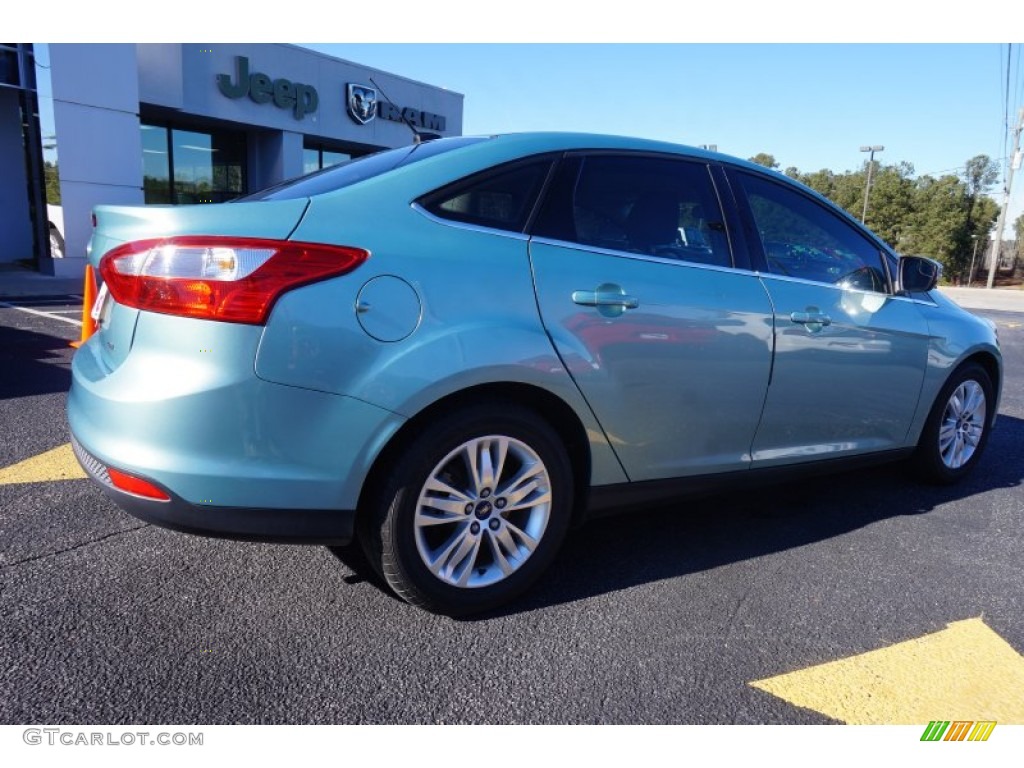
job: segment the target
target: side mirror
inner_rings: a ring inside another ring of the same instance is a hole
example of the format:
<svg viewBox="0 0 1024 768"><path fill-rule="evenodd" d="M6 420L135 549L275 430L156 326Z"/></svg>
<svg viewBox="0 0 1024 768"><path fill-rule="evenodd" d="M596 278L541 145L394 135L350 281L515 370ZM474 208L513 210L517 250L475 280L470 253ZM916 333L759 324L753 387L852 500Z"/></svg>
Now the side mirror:
<svg viewBox="0 0 1024 768"><path fill-rule="evenodd" d="M901 256L899 260L898 273L898 294L907 294L927 292L935 288L944 268L938 262L928 258L919 256Z"/></svg>

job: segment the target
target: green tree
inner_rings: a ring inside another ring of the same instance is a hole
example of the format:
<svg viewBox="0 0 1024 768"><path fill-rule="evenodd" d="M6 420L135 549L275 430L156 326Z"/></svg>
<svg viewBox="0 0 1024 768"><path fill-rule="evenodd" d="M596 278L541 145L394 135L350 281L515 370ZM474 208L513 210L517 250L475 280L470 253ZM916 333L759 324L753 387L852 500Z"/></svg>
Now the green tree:
<svg viewBox="0 0 1024 768"><path fill-rule="evenodd" d="M928 176L918 179L915 185L915 206L907 224L907 228L901 241L901 251L929 256L942 262L946 267L948 276L958 275L962 267L960 256L966 231L967 212L963 204L964 194L964 184L957 176L947 175L938 179Z"/></svg>
<svg viewBox="0 0 1024 768"><path fill-rule="evenodd" d="M986 155L982 154L974 157L966 162L962 178L967 186L967 194L973 199L990 191L992 186L996 183L999 177L999 165Z"/></svg>
<svg viewBox="0 0 1024 768"><path fill-rule="evenodd" d="M1014 227L1017 253L1020 258L1024 258L1024 214L1022 214L1014 221Z"/></svg>
<svg viewBox="0 0 1024 768"><path fill-rule="evenodd" d="M907 162L881 168L876 171L873 178L866 224L884 240L894 248L898 248L903 234L909 228L915 207L915 186L912 179L913 166ZM850 211L859 216L863 211L863 199L860 200L860 211Z"/></svg>
<svg viewBox="0 0 1024 768"><path fill-rule="evenodd" d="M56 162L44 161L44 174L46 197L47 203L54 205L61 205L61 199L58 166Z"/></svg>
<svg viewBox="0 0 1024 768"><path fill-rule="evenodd" d="M972 249L972 235L980 239L987 236L999 214L995 203L986 195L999 179L999 165L988 156L981 153L966 161L961 177L965 185L965 198L964 203L967 210L967 216L963 243L964 249ZM966 261L970 258L965 253L960 261Z"/></svg>
<svg viewBox="0 0 1024 768"><path fill-rule="evenodd" d="M835 174L831 171L827 169L822 169L814 173L806 174L799 174L796 178L802 183L826 197L835 201L834 195L835 189Z"/></svg>
<svg viewBox="0 0 1024 768"><path fill-rule="evenodd" d="M749 158L749 161L773 170L779 168L779 164L776 160L773 155L763 152Z"/></svg>
<svg viewBox="0 0 1024 768"><path fill-rule="evenodd" d="M863 170L856 172L848 172L834 177L831 199L853 216L859 219L863 210L863 204L864 192L867 180L867 164L865 163Z"/></svg>
<svg viewBox="0 0 1024 768"><path fill-rule="evenodd" d="M874 168L866 224L881 238L901 252L925 255L940 260L946 268L946 275L955 280L965 279L975 242L979 243L978 257L980 261L985 242L998 214L998 206L987 194L998 179L999 167L984 154L968 159L961 174L934 178L930 176L915 178L913 165L904 161L883 167L877 160ZM795 167L787 167L784 173L826 197L857 219L862 215L868 168L866 160L859 170L839 173L826 169L804 174ZM750 159L766 167L778 168L773 156L762 153ZM1016 222L1018 246L1024 256L1024 215Z"/></svg>

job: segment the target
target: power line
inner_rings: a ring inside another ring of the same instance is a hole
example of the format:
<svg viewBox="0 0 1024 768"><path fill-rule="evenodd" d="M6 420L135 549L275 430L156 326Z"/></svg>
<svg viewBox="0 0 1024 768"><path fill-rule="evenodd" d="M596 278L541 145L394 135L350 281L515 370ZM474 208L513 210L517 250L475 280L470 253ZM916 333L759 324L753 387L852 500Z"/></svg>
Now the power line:
<svg viewBox="0 0 1024 768"><path fill-rule="evenodd" d="M1009 116L1010 114L1010 80L1012 51L1013 47L1012 43L1007 43L1007 49L1005 83L1004 116L1003 155L1007 157L1010 132ZM1007 183L1009 164L1003 161L1003 184L1005 188Z"/></svg>
<svg viewBox="0 0 1024 768"><path fill-rule="evenodd" d="M914 176L918 178L926 176L936 176L956 172L963 171L967 163L962 163L951 168L923 173L915 173ZM992 161L1001 164L1010 159L1008 155L1007 156L990 158Z"/></svg>
<svg viewBox="0 0 1024 768"><path fill-rule="evenodd" d="M998 98L1002 96L1003 86L1003 61L1002 44L997 44L996 48L998 59L997 65L998 67L999 83ZM1008 118L1005 103L1004 101L1004 111L1000 134L1001 145L1003 146L1003 153L1005 156L1007 147L1006 140L1008 125ZM1004 179L1005 177L1005 169L1004 171Z"/></svg>
<svg viewBox="0 0 1024 768"><path fill-rule="evenodd" d="M1015 80L1016 86L1014 90L1015 97L1013 107L1018 108L1024 105L1024 79L1022 79L1022 62L1021 47L1018 43L1016 61Z"/></svg>
<svg viewBox="0 0 1024 768"><path fill-rule="evenodd" d="M1013 44L1008 42L1007 47L1006 72L1005 92L1004 115L1004 121L1008 130L1009 126L1008 116L1009 118L1010 94L1010 79L1012 55Z"/></svg>

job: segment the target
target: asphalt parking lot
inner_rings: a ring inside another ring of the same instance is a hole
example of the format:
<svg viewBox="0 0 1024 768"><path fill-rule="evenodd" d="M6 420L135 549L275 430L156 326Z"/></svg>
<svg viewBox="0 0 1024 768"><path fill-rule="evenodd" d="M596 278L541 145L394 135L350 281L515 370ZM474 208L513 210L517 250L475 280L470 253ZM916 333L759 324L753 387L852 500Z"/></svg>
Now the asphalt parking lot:
<svg viewBox="0 0 1024 768"><path fill-rule="evenodd" d="M262 545L197 538L146 525L115 508L69 464L64 414L77 307L72 297L47 297L0 302L0 723L19 723L749 723L926 722L939 718L1024 723L1024 342L1024 313L983 311L999 325L1007 369L1000 418L979 471L954 489L920 486L894 466L698 500L597 522L575 532L539 588L502 613L464 622L436 617L407 606L366 580L357 556L320 547Z"/></svg>

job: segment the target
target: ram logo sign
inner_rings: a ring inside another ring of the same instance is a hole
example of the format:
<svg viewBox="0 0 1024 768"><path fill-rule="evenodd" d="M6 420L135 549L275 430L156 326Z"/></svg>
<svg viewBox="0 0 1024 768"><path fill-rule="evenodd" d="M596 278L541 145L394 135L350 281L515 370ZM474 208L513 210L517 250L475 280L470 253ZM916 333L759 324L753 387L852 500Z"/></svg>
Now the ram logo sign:
<svg viewBox="0 0 1024 768"><path fill-rule="evenodd" d="M387 101L381 101L375 88L351 82L347 86L347 111L354 121L363 125L370 123L376 117L390 121L404 123L430 131L443 132L446 128L446 117L411 107L400 107Z"/></svg>
<svg viewBox="0 0 1024 768"><path fill-rule="evenodd" d="M355 121L361 124L366 124L373 120L377 112L377 94L376 89L350 82L347 87L348 96L347 101L348 112Z"/></svg>

